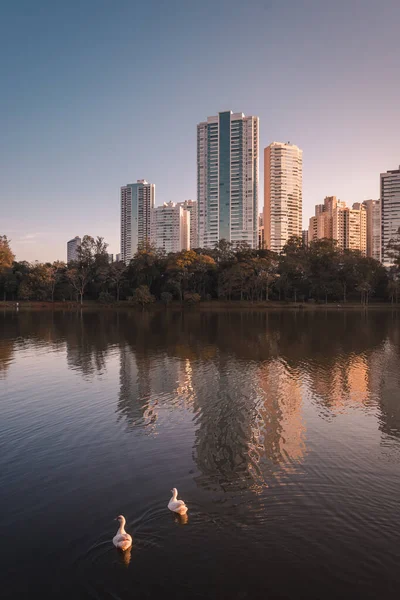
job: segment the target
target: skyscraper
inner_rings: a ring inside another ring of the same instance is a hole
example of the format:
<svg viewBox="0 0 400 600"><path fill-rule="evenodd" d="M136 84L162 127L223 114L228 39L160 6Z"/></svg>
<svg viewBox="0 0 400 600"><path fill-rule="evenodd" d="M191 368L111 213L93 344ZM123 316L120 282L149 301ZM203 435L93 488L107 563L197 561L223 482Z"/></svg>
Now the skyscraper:
<svg viewBox="0 0 400 600"><path fill-rule="evenodd" d="M395 238L400 226L400 165L398 170L393 170L380 174L381 206L382 247L381 253L382 261L385 266L390 266L393 260L388 256L387 247L390 240Z"/></svg>
<svg viewBox="0 0 400 600"><path fill-rule="evenodd" d="M190 213L190 248L199 248L198 233L198 205L197 201L191 200L184 200L186 201L176 203L179 206L181 206Z"/></svg>
<svg viewBox="0 0 400 600"><path fill-rule="evenodd" d="M272 142L264 151L264 220L266 247L276 252L280 252L290 237L294 236L301 237L302 233L302 150L296 146L289 143Z"/></svg>
<svg viewBox="0 0 400 600"><path fill-rule="evenodd" d="M181 205L170 202L154 208L151 212L151 243L160 249L164 249L166 253L174 252L178 252L182 250L188 250L190 247L190 219L191 215L189 211Z"/></svg>
<svg viewBox="0 0 400 600"><path fill-rule="evenodd" d="M78 235L76 237L67 242L67 263L70 263L71 261L75 261L78 259L78 255L77 251L81 244L81 239Z"/></svg>
<svg viewBox="0 0 400 600"><path fill-rule="evenodd" d="M121 187L121 260L127 264L137 251L138 247L150 241L150 214L155 202L155 185L149 183L145 180L138 180L136 184L131 184Z"/></svg>
<svg viewBox="0 0 400 600"><path fill-rule="evenodd" d="M209 118L197 126L197 177L198 195L199 243L200 247L213 247L219 240L224 239L233 242L246 242L255 249L258 243L258 190L259 168L259 118L252 116L247 117L242 113L234 113L227 111Z"/></svg>
<svg viewBox="0 0 400 600"><path fill-rule="evenodd" d="M379 261L381 260L381 205L380 200L367 200L362 203L366 207L367 221L367 256L375 259Z"/></svg>

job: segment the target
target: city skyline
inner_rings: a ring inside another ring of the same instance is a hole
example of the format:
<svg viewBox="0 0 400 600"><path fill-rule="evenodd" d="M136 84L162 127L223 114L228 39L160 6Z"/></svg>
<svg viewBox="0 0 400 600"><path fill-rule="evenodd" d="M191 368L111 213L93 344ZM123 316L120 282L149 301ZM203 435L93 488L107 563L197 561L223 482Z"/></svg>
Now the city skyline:
<svg viewBox="0 0 400 600"><path fill-rule="evenodd" d="M105 237L111 253L119 250L119 206L116 200L121 183L144 178L157 184L157 205L196 197L196 125L203 117L230 108L260 117L260 150L275 140L290 140L304 151L303 198L303 229L314 208L325 196L335 194L349 205L379 196L379 174L398 167L400 127L397 104L400 88L397 57L397 25L400 12L398 1L386 1L383 7L369 1L338 2L333 5L310 6L292 2L281 5L251 1L247 4L219 2L190 7L182 2L174 2L174 10L156 2L138 6L123 3L117 8L89 1L83 5L73 2L65 6L43 1L35 11L27 1L1 7L1 47L3 56L9 56L2 78L1 119L2 130L0 203L8 209L2 216L2 232L10 238L18 260L51 260L65 258L65 242L77 233ZM137 47L151 35L156 42L139 56ZM260 210L263 196L263 166L260 160ZM61 21L68 35L60 37L58 25ZM15 29L19 32L18 52L15 48ZM384 38L375 34L384 29Z"/></svg>

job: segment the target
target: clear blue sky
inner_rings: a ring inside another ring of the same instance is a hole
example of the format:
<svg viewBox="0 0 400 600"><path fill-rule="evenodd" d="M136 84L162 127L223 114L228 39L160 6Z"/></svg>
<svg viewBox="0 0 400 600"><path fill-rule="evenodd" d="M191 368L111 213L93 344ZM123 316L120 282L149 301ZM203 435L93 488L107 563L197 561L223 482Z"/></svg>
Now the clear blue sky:
<svg viewBox="0 0 400 600"><path fill-rule="evenodd" d="M260 116L260 211L263 204L262 149L272 141L292 141L304 150L304 224L325 195L335 195L350 203L379 196L379 173L400 166L400 0L246 0L161 1L149 0L2 0L0 7L0 165L0 234L7 234L20 261L66 259L66 241L76 235L104 235L111 252L119 252L119 186L143 178L156 184L156 204L196 197L196 124L223 109Z"/></svg>

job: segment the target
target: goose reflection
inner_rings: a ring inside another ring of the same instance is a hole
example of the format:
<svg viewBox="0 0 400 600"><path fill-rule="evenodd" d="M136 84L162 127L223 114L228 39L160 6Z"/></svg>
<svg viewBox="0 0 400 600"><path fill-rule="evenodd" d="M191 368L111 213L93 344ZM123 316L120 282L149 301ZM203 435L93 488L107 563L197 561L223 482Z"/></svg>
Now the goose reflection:
<svg viewBox="0 0 400 600"><path fill-rule="evenodd" d="M189 519L188 514L188 513L180 515L182 514L180 514L174 513L173 518L174 518L174 522L180 525L185 525L187 524Z"/></svg>
<svg viewBox="0 0 400 600"><path fill-rule="evenodd" d="M131 561L132 555L132 547L123 552L118 552L118 559L123 566L128 567Z"/></svg>

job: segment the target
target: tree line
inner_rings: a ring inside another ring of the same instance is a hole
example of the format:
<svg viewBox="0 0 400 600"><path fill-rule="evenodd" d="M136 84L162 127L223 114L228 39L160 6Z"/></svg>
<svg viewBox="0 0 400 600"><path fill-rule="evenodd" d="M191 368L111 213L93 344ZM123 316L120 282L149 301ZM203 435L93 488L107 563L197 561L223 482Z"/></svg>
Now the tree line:
<svg viewBox="0 0 400 600"><path fill-rule="evenodd" d="M340 250L335 241L328 239L316 240L305 246L300 238L292 237L279 254L263 249L252 249L245 243L235 244L222 240L211 249L194 249L168 254L148 244L140 248L128 265L121 262L108 263L107 245L101 237L84 236L75 261L67 264L59 261L50 263L15 261L7 236L0 236L0 297L6 301L70 301L83 303L84 299L109 304L122 301L143 305L158 301L168 304L173 301L184 303L196 303L202 300L246 301L333 302L359 301L367 305L371 298L381 301L398 302L400 291L400 229L399 234L389 245L393 266L388 270L374 259L362 255L360 251Z"/></svg>

